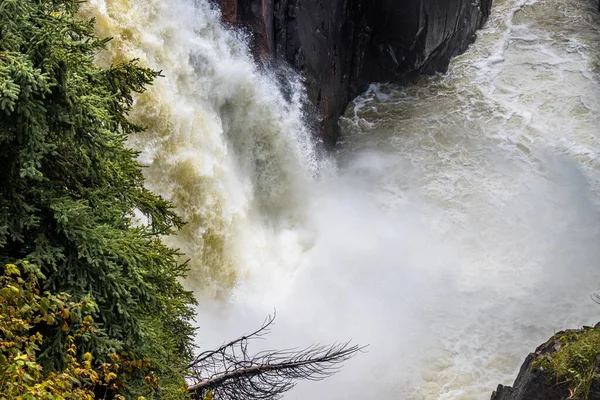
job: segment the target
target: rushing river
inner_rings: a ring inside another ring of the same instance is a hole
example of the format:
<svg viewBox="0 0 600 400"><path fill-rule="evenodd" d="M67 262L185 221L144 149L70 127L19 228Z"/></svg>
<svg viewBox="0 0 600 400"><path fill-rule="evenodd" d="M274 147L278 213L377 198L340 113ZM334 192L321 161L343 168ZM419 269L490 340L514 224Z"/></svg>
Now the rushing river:
<svg viewBox="0 0 600 400"><path fill-rule="evenodd" d="M511 384L525 355L557 330L600 321L600 307L589 299L600 286L600 21L594 0L495 0L491 19L468 52L454 60L447 74L422 79L409 88L375 84L351 105L342 121L343 139L334 154L320 154L301 113L304 96L300 80L288 71L291 97L282 95L272 74L256 65L248 52L245 37L220 26L218 13L202 0L194 4L179 0L91 0L81 13L96 17L99 35L114 37L109 51L98 56L98 63L107 65L125 58L139 58L141 63L163 71L164 76L138 99L131 117L149 128L130 143L141 152L149 187L173 201L189 224L178 237L170 240L191 258L188 284L200 299L198 344L206 348L254 329L275 308L278 320L266 347L288 347L350 339L371 347L349 362L339 375L319 383L300 384L285 399L487 399L497 383Z"/></svg>

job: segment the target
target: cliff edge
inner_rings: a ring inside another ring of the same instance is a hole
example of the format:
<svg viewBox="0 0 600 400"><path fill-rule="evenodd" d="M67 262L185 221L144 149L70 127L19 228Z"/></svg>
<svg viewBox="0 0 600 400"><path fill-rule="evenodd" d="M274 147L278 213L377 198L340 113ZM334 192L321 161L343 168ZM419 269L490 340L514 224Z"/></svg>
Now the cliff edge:
<svg viewBox="0 0 600 400"><path fill-rule="evenodd" d="M337 121L349 102L372 82L389 82L406 83L423 74L446 70L451 57L464 51L475 38L475 33L488 18L492 0L238 0L218 0L224 19L235 26L243 26L253 34L253 50L257 56L285 60L305 76L309 98L319 111L321 129L325 143L334 144L338 135Z"/></svg>

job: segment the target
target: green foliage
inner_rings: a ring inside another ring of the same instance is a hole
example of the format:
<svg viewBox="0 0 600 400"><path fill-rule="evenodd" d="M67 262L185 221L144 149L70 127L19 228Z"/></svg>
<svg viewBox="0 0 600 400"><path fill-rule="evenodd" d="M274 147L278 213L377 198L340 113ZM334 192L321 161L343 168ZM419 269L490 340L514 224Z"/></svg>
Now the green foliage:
<svg viewBox="0 0 600 400"><path fill-rule="evenodd" d="M193 329L190 324L194 299L178 282L187 269L177 261L177 251L164 245L159 238L180 228L182 223L169 203L145 189L137 154L124 146L128 136L143 128L127 121L127 113L133 102L132 93L142 91L159 73L139 66L133 61L103 69L93 65L94 55L103 49L107 40L93 37L93 22L75 19L76 1L2 0L0 4L0 265L25 259L39 267L43 276L43 289L53 293L68 293L75 303L89 297L98 305L94 318L106 339L84 341L81 350L92 354L97 363L109 362L111 353L128 354L131 359L149 359L161 380L160 398L180 397L183 372L191 355ZM40 326L44 339L38 361L49 371L60 371L66 366L65 332ZM145 384L143 377L130 385L131 393L138 393ZM141 222L134 223L134 216L142 216Z"/></svg>
<svg viewBox="0 0 600 400"><path fill-rule="evenodd" d="M600 328L585 328L578 331L570 331L553 340L557 340L560 345L560 349L554 352L548 357L541 358L534 363L533 368L542 368L555 376L558 382L565 382L571 394L571 399L587 399L593 382L600 378L597 369L597 358L600 354Z"/></svg>
<svg viewBox="0 0 600 400"><path fill-rule="evenodd" d="M80 352L81 343L96 339L103 334L96 328L90 313L96 309L96 305L88 298L76 303L69 301L69 296L63 293L56 295L48 293L41 294L37 283L44 277L37 268L25 262L17 265L9 264L4 267L4 275L0 275L0 398L29 400L94 399L96 394L104 395L110 392L115 399L125 399L119 392L128 392L128 378L143 373L146 383L146 393L152 393L159 386L148 361L140 360L125 360L117 354L111 354L111 362L93 365L93 354ZM66 354L63 370L43 374L43 367L37 360L44 339L38 328L42 325L59 330L66 334L64 342ZM73 334L68 334L70 327L75 327Z"/></svg>
<svg viewBox="0 0 600 400"><path fill-rule="evenodd" d="M77 340L86 340L95 335L90 316L82 317L88 312L92 312L96 306L87 298L79 303L69 302L66 294L53 295L48 293L41 295L38 286L38 280L43 277L39 271L25 262L21 268L13 264L6 265L4 272L0 277L0 398L7 399L41 400L66 399L94 399L94 394L88 387L101 380L97 372L92 369L91 356L88 352L82 365L78 362L74 336L68 336L65 342L67 354L64 370L50 373L47 377L42 373L43 367L36 361L44 338L36 328L42 325L57 327L63 332L69 331L69 325L74 324L78 325Z"/></svg>

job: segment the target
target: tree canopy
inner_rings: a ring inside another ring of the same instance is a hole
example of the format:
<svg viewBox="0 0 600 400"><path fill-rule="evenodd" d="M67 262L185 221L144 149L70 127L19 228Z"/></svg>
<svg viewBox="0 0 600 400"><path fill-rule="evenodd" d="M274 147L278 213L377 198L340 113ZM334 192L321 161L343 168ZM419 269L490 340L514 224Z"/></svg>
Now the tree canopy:
<svg viewBox="0 0 600 400"><path fill-rule="evenodd" d="M98 307L92 315L101 334L80 343L81 351L91 354L98 363L109 362L113 353L136 359L148 359L162 382L156 398L176 397L184 383L182 377L192 354L192 309L195 299L178 282L187 268L179 262L177 250L163 245L160 237L174 233L183 224L168 202L144 188L144 180L136 152L126 147L127 137L143 128L128 121L127 114L133 103L133 93L143 91L160 73L138 66L134 60L105 69L94 66L94 57L108 42L93 35L93 22L76 19L77 2L66 0L2 0L0 4L0 266L26 260L39 269L44 278L39 282L43 291L68 294L73 302L89 297ZM64 369L67 352L65 341L75 327L69 326L67 332L47 324L36 328L44 338L37 359L47 372ZM144 379L130 382L128 396L141 395Z"/></svg>

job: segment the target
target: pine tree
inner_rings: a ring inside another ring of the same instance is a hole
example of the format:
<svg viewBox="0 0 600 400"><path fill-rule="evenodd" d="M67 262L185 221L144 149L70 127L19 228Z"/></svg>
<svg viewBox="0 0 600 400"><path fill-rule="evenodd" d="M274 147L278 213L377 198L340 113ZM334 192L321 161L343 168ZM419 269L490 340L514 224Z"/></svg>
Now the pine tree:
<svg viewBox="0 0 600 400"><path fill-rule="evenodd" d="M99 308L93 318L108 340L91 340L78 345L100 362L107 362L113 353L149 359L161 381L160 399L178 395L185 369L191 358L193 298L178 282L187 269L178 262L178 252L160 242L161 236L171 234L183 225L168 202L145 189L143 177L136 153L126 147L126 139L143 128L126 120L133 102L132 93L143 91L160 73L136 65L135 60L103 69L94 65L93 58L108 42L93 35L93 21L81 21L75 17L77 1L61 0L1 0L0 5L0 265L26 260L39 267L44 276L43 289L52 293L68 293L74 301L90 296ZM44 338L38 360L47 371L64 369L66 332L40 327ZM130 383L129 396L136 396L144 385L141 377L138 385Z"/></svg>

